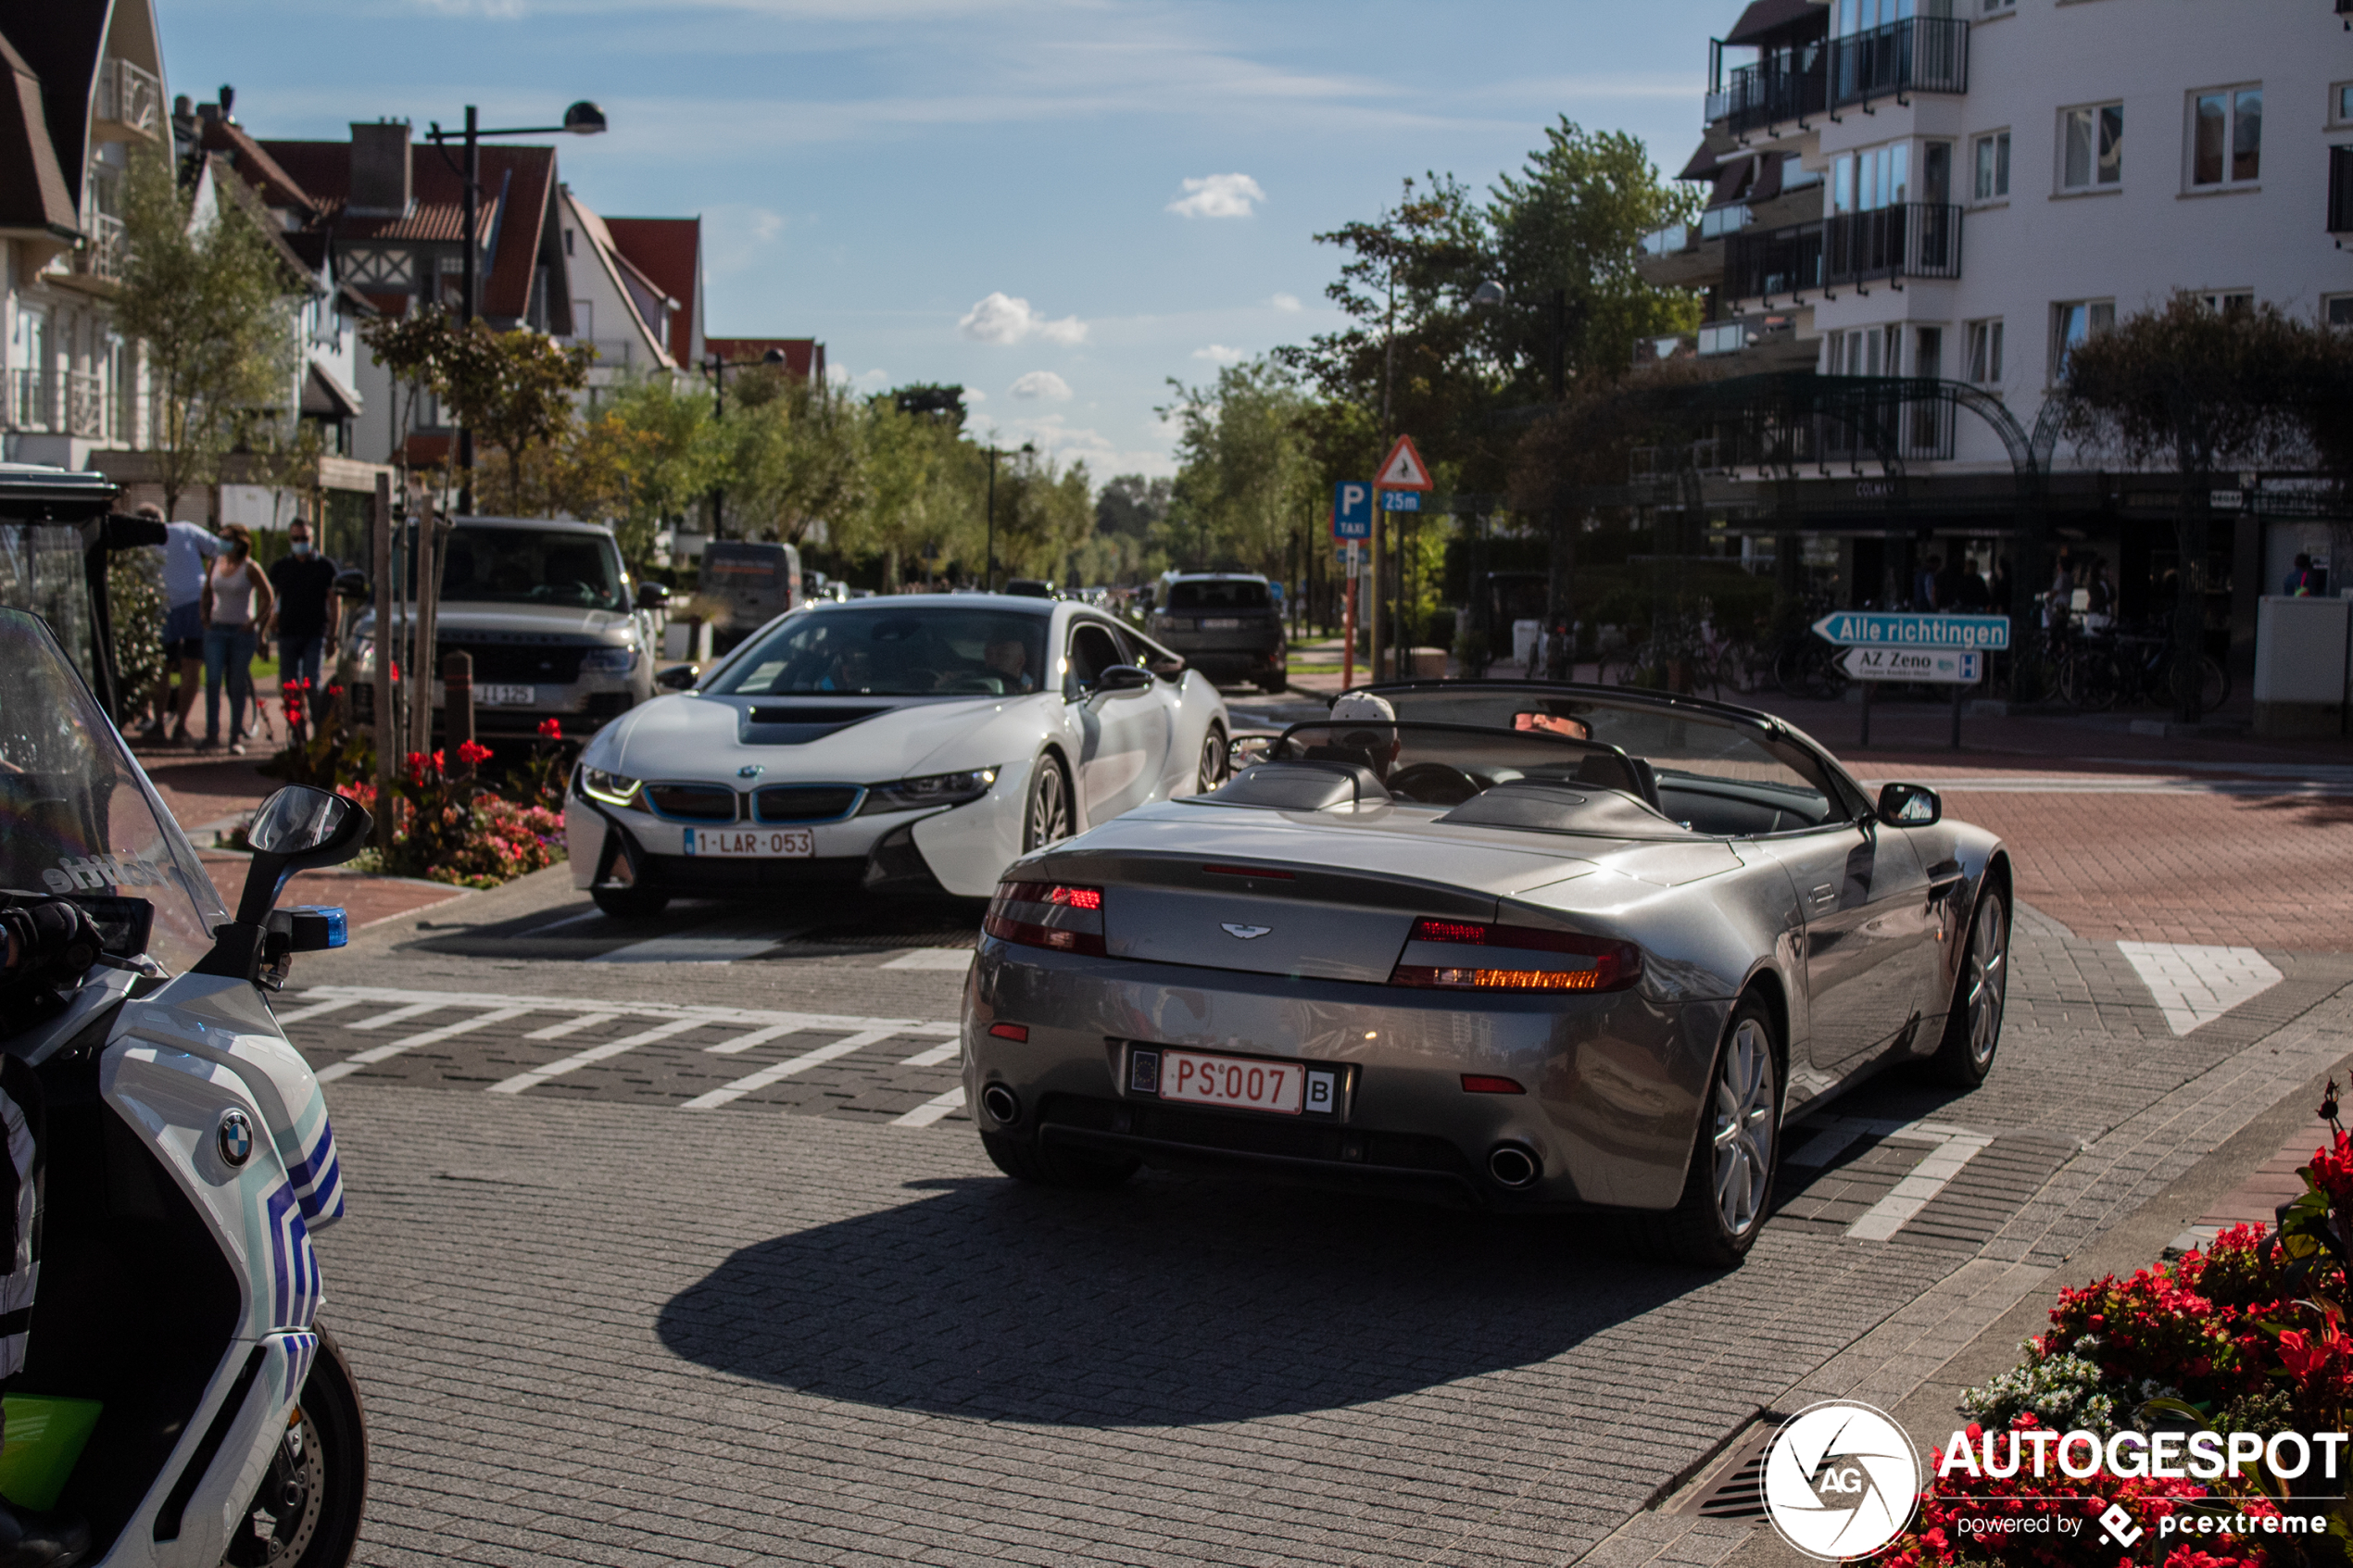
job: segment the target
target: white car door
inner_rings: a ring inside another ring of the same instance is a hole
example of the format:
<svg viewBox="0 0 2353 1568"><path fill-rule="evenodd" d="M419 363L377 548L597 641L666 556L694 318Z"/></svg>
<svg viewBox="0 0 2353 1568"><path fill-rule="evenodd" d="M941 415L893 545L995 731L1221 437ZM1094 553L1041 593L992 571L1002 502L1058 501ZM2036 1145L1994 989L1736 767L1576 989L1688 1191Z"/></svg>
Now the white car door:
<svg viewBox="0 0 2353 1568"><path fill-rule="evenodd" d="M1086 825L1099 823L1164 794L1174 715L1162 681L1127 690L1104 690L1101 672L1125 659L1111 625L1087 617L1074 618L1069 631L1065 694L1080 742L1078 790Z"/></svg>

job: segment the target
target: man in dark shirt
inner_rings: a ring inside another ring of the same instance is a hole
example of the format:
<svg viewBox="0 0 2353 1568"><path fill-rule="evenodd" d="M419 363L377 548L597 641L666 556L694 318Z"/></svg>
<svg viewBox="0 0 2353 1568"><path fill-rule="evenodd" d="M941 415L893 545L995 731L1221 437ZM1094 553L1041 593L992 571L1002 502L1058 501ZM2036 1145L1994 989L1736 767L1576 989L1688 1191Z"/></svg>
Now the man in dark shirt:
<svg viewBox="0 0 2353 1568"><path fill-rule="evenodd" d="M338 570L335 563L316 550L309 523L297 517L290 530L291 553L270 567L268 575L277 596L271 628L280 648L280 680L284 685L306 680L313 689L321 685L323 647L339 634L340 602L330 593Z"/></svg>

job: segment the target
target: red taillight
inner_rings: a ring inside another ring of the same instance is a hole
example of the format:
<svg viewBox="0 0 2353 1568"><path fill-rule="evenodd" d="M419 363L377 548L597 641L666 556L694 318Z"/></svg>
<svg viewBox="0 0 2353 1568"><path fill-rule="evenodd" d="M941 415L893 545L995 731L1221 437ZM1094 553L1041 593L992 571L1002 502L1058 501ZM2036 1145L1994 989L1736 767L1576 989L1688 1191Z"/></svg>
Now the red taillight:
<svg viewBox="0 0 2353 1568"><path fill-rule="evenodd" d="M982 924L986 934L1010 943L1091 956L1104 955L1101 888L1029 882L1001 883Z"/></svg>
<svg viewBox="0 0 2353 1568"><path fill-rule="evenodd" d="M1017 1042L1026 1042L1029 1033L1026 1025L1008 1022L998 1022L990 1026L988 1034L992 1036Z"/></svg>
<svg viewBox="0 0 2353 1568"><path fill-rule="evenodd" d="M1471 1074L1464 1074L1461 1078L1462 1088L1468 1093L1518 1095L1526 1093L1524 1087L1516 1081L1506 1077Z"/></svg>
<svg viewBox="0 0 2353 1568"><path fill-rule="evenodd" d="M1641 979L1640 951L1633 944L1537 928L1428 918L1416 921L1408 942L1488 949L1486 954L1465 953L1459 962L1400 962L1393 971L1390 984L1428 988L1553 991L1609 991L1629 988ZM1512 954L1559 953L1592 959L1591 967L1557 968L1512 961Z"/></svg>

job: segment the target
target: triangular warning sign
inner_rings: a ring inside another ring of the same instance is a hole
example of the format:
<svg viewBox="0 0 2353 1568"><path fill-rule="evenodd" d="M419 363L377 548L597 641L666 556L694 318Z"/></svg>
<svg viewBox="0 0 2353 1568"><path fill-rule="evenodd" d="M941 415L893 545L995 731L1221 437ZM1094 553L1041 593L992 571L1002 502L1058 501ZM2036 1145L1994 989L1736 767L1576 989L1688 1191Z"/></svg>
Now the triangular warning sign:
<svg viewBox="0 0 2353 1568"><path fill-rule="evenodd" d="M1375 483L1379 487L1389 489L1428 491L1434 488L1427 468L1410 436L1401 435L1378 472Z"/></svg>

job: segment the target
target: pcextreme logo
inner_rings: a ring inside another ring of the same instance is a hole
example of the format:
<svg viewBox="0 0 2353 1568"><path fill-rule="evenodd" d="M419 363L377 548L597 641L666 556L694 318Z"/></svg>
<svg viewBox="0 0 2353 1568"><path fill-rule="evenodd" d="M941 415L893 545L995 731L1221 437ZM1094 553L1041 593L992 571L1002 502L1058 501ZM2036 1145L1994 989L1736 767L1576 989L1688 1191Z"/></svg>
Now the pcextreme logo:
<svg viewBox="0 0 2353 1568"><path fill-rule="evenodd" d="M1912 1517L1921 1482L1921 1467L1911 1439L1892 1418L1873 1406L1849 1401L1824 1401L1799 1411L1780 1426L1767 1449L1763 1489L1768 1519L1784 1540L1805 1555L1823 1561L1859 1558L1878 1551L1903 1532Z"/></svg>

